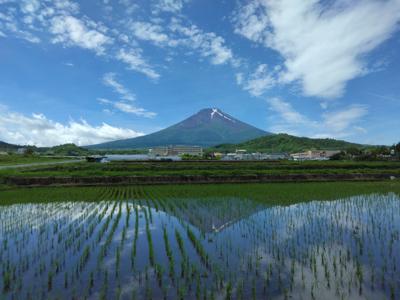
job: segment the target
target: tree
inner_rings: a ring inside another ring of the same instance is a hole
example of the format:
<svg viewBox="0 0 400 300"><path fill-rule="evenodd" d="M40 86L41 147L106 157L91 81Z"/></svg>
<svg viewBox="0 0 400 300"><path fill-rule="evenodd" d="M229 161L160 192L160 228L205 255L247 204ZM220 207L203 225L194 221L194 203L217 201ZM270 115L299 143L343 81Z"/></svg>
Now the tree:
<svg viewBox="0 0 400 300"><path fill-rule="evenodd" d="M390 148L389 148L385 146L379 146L381 147L374 148L372 152L373 154L377 156L382 155L389 155L390 153Z"/></svg>
<svg viewBox="0 0 400 300"><path fill-rule="evenodd" d="M342 160L346 159L346 153L344 151L340 151L342 152L337 153L330 157L330 160Z"/></svg>
<svg viewBox="0 0 400 300"><path fill-rule="evenodd" d="M34 151L32 147L28 147L28 149L27 147L24 153L25 156L32 156L34 153Z"/></svg>
<svg viewBox="0 0 400 300"><path fill-rule="evenodd" d="M348 147L350 148L346 149L346 153L350 155L351 156L358 156L362 154L362 152L359 148L355 147Z"/></svg>
<svg viewBox="0 0 400 300"><path fill-rule="evenodd" d="M395 150L396 154L400 154L400 142L395 145Z"/></svg>

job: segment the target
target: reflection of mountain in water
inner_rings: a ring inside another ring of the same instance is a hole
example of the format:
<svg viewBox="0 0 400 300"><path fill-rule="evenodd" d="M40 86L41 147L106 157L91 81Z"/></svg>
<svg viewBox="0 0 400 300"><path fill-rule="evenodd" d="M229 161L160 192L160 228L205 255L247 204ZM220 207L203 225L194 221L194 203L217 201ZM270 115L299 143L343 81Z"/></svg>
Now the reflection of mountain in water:
<svg viewBox="0 0 400 300"><path fill-rule="evenodd" d="M245 219L258 212L266 208L267 206L256 202L250 199L233 198L229 197L224 197L222 198L189 198L179 199L173 198L163 199L166 204L164 207L167 214L172 215L180 219L188 222L199 229L202 233L219 232L239 221Z"/></svg>

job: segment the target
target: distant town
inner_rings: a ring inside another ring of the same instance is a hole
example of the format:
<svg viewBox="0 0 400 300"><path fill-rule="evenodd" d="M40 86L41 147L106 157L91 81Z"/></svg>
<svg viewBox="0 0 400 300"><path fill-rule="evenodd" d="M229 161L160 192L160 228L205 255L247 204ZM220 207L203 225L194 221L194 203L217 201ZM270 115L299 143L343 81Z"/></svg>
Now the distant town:
<svg viewBox="0 0 400 300"><path fill-rule="evenodd" d="M212 152L208 154L211 158L230 161L237 160L280 160L284 159L301 160L327 160L336 154L341 152L338 150L323 150L319 151L313 150L297 153L271 153L249 152L245 149L238 149L232 153ZM170 145L170 146L150 148L148 155L149 159L159 157L168 157L176 159L186 156L203 157L205 152L201 146L178 146Z"/></svg>
<svg viewBox="0 0 400 300"><path fill-rule="evenodd" d="M249 151L246 149L236 149L230 152L215 151L211 148L204 148L200 146L180 145L173 145L154 147L148 149L119 151L117 150L106 150L102 151L85 149L72 144L66 144L43 150L44 149L33 147L20 147L10 150L4 150L0 151L0 156L13 155L29 156L33 155L58 156L63 156L67 157L76 156L84 157L91 162L107 162L113 160L168 160L172 161L189 160L210 160L233 161L255 161L282 160L305 161L344 160L398 160L400 155L400 145L398 144L391 147L384 147L369 149L350 148L342 150L307 150L300 152L276 152L270 153L255 151Z"/></svg>

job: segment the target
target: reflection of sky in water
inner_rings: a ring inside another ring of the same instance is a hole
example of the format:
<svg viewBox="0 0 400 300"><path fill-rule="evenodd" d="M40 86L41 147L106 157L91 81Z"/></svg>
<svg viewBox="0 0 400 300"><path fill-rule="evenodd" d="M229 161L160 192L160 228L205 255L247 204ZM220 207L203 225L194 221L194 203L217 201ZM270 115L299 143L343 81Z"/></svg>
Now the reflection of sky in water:
<svg viewBox="0 0 400 300"><path fill-rule="evenodd" d="M82 202L17 205L0 207L0 270L4 272L10 265L15 267L16 282L23 287L19 293L17 283L12 284L16 294L4 293L6 300L29 292L32 297L43 294L50 296L62 295L71 297L75 290L86 291L88 298L97 299L103 294L112 299L118 295L129 300L133 293L142 298L152 290L151 296L156 299L166 295L170 299L176 299L179 286L188 286L189 299L195 296L197 284L213 289L216 282L220 282L219 289L215 288L215 297L225 297L228 282L232 282L232 293L239 293L239 283L243 282L243 298L250 298L254 292L258 297L308 299L314 295L317 299L374 299L400 295L400 277L396 271L400 269L400 244L399 240L400 224L400 198L394 194L359 196L333 201L315 201L285 206L270 206L247 199L230 198L184 199L163 199L139 201L124 201L114 207L114 202ZM188 237L188 231L192 231L209 259L209 267L203 263L199 251ZM163 228L166 228L174 264L174 277L169 273L171 260L166 255ZM157 265L150 266L149 253L150 249L146 225L147 221ZM90 255L82 270L77 271L85 245L90 249ZM182 255L176 237L177 232L181 236L187 261ZM46 289L49 271L54 273L51 291ZM87 286L92 272L96 274L90 292ZM54 261L59 261L62 271L54 271ZM157 275L157 268L162 268L162 285ZM100 261L101 247L106 249L106 256ZM65 275L70 282L68 288L63 287ZM139 217L136 237L136 210ZM185 267L191 275L181 275ZM133 259L134 238L137 252ZM105 242L110 233L110 242ZM101 227L106 228L102 234Z"/></svg>

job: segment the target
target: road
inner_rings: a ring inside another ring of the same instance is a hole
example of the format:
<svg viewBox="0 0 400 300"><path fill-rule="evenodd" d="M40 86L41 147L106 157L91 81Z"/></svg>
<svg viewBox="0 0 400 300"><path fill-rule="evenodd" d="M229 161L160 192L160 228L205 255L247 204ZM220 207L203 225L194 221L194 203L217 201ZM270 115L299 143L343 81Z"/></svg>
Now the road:
<svg viewBox="0 0 400 300"><path fill-rule="evenodd" d="M26 167L31 167L40 166L53 165L60 164L73 163L80 162L84 161L80 159L78 160L74 159L76 160L68 160L49 162L42 162L25 164L7 165L0 166L0 170L9 169L21 168Z"/></svg>

